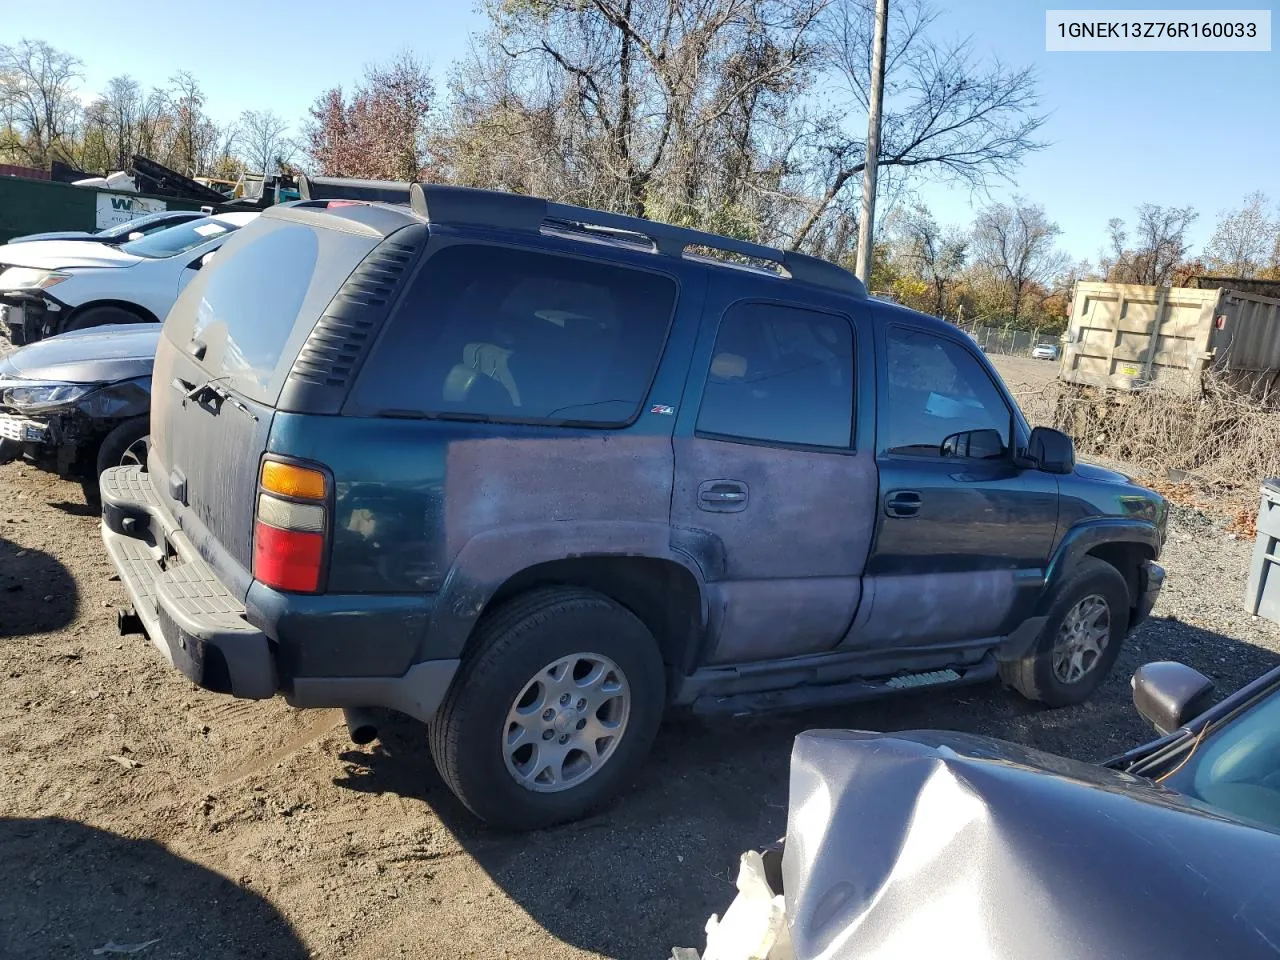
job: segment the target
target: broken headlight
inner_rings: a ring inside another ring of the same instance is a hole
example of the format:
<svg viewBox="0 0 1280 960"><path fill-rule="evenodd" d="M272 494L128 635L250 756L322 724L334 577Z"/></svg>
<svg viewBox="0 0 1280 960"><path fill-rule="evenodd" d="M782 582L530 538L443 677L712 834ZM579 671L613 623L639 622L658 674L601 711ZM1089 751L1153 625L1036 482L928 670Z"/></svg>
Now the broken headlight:
<svg viewBox="0 0 1280 960"><path fill-rule="evenodd" d="M25 414L42 412L73 403L90 392L96 385L90 384L47 383L43 384L26 384L5 388L0 395L0 401L6 406Z"/></svg>

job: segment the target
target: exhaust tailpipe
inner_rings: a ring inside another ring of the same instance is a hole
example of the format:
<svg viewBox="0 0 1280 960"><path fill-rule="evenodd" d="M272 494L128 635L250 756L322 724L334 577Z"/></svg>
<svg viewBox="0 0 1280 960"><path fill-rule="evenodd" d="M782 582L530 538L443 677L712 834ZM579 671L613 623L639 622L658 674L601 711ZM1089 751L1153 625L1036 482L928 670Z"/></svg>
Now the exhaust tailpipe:
<svg viewBox="0 0 1280 960"><path fill-rule="evenodd" d="M377 738L378 734L377 723L371 712L364 708L344 708L343 713L350 738L356 745L367 745Z"/></svg>

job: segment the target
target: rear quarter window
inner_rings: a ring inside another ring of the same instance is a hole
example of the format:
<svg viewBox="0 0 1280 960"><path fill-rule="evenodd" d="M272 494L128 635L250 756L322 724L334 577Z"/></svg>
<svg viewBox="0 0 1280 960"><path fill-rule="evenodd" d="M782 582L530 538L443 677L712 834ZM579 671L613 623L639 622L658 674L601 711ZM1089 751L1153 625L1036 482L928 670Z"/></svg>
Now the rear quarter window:
<svg viewBox="0 0 1280 960"><path fill-rule="evenodd" d="M363 415L432 415L512 421L560 422L619 427L633 420L647 394L661 356L677 298L677 285L671 277L615 264L512 248L459 244L435 252L414 278L397 313L365 366L348 410Z"/></svg>
<svg viewBox="0 0 1280 960"><path fill-rule="evenodd" d="M224 378L231 386L258 402L274 404L292 363L315 322L351 272L373 248L378 238L263 217L232 236L178 299L165 326L165 335L187 354L194 341L205 345L204 368L213 377Z"/></svg>

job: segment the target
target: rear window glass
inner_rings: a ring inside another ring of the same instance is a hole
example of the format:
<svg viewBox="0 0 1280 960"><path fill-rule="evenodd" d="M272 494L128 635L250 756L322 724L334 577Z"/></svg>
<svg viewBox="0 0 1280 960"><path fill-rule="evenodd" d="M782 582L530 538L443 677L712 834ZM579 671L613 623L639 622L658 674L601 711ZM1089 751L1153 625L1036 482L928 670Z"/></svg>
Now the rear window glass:
<svg viewBox="0 0 1280 960"><path fill-rule="evenodd" d="M184 291L166 321L165 336L188 354L193 340L206 346L202 364L211 377L227 378L239 391L260 402L274 403L290 367L315 322L351 272L376 244L377 238L283 221L261 216L229 240Z"/></svg>
<svg viewBox="0 0 1280 960"><path fill-rule="evenodd" d="M672 278L615 265L508 248L458 244L433 255L414 280L395 319L365 369L352 405L362 412L387 415L420 413L450 416L618 425L633 419L650 386L664 344L678 291Z"/></svg>

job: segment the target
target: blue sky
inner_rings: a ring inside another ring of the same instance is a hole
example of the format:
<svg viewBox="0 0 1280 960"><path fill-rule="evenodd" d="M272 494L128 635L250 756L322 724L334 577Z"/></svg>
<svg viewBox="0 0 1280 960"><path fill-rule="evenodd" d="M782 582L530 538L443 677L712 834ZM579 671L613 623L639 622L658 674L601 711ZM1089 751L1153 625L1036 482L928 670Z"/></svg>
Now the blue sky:
<svg viewBox="0 0 1280 960"><path fill-rule="evenodd" d="M1032 65L1038 70L1043 106L1051 115L1042 135L1052 144L1013 173L1013 184L995 184L991 193L1000 200L1016 191L1042 204L1063 230L1062 245L1077 257L1096 257L1109 216L1130 216L1140 202L1194 206L1201 214L1191 236L1197 246L1207 240L1219 210L1238 205L1246 193L1259 189L1280 200L1280 53L1045 53L1045 5L989 0L937 0L941 14L932 29L938 38L970 36L975 51L1013 66ZM451 63L466 52L470 35L486 23L464 0L367 0L355 6L343 0L317 0L287 8L240 0L220 0L200 29L190 29L197 16L157 16L122 24L118 5L92 0L63 0L54 19L42 5L14 1L0 18L0 42L39 37L83 59L86 93L98 90L113 75L128 72L146 85L161 85L180 68L196 73L208 95L211 114L225 121L247 108L269 108L288 118L301 118L316 95L328 86L351 83L368 63L388 58L406 46L430 64L442 89ZM942 221L968 223L972 205L985 201L962 190L924 185L920 192ZM1248 4L1179 3L1165 0L1161 9L1237 8Z"/></svg>

